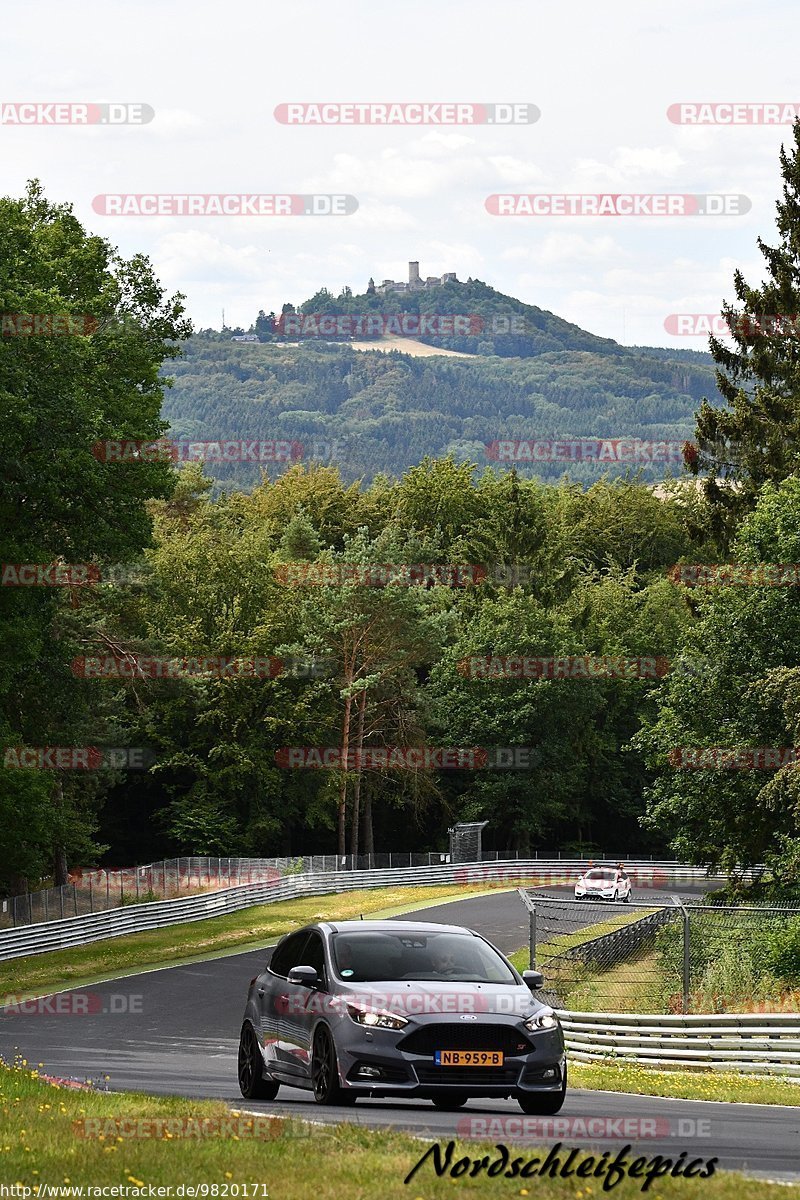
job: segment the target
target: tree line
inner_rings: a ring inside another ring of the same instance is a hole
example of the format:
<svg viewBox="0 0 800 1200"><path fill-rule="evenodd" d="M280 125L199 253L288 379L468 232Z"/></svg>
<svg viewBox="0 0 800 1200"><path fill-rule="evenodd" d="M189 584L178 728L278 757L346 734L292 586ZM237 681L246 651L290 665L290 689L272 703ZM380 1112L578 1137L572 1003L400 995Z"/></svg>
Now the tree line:
<svg viewBox="0 0 800 1200"><path fill-rule="evenodd" d="M799 362L791 334L733 323L731 340L710 342L722 405L699 404L690 469L699 477L658 491L636 478L546 481L455 453L426 456L400 470L350 480L333 464L299 462L262 475L251 489L219 489L203 466L142 458L102 462L91 449L100 438L152 441L164 433L164 365L190 337L181 296L166 297L145 258L124 259L32 184L24 198L0 200L1 276L5 311L88 313L100 322L94 333L0 339L0 389L7 468L0 484L3 577L0 672L0 886L8 891L98 860L128 862L170 854L259 854L440 848L454 819L488 820L487 834L498 848L673 850L690 861L733 868L766 861L789 887L800 869L798 774L792 756L800 720L800 600L790 565L800 562ZM783 157L777 245L762 243L767 281L756 289L735 276L736 311L796 313L800 298L799 125ZM327 362L330 380L359 428L370 421L361 387L350 397L351 374L394 389L398 427L406 424L404 380L428 369L424 362L358 360L335 347L306 354L305 379L285 368L306 407ZM19 747L142 747L152 756L145 771L20 769ZM94 581L22 586L9 564L92 564ZM446 767L390 758L393 748L432 752L449 748L473 755ZM546 355L520 362L480 364L488 372L548 367ZM451 362L453 397L469 376ZM341 756L323 767L313 755L328 749ZM251 668L209 671L209 660ZM677 364L640 354L668 374ZM248 389L231 362L226 377Z"/></svg>

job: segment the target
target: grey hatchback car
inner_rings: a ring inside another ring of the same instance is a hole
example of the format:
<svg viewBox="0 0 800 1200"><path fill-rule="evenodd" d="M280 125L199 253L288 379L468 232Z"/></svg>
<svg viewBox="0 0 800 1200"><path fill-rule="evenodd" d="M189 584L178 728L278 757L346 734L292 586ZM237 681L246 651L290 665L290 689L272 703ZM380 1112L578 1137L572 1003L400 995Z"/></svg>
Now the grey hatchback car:
<svg viewBox="0 0 800 1200"><path fill-rule="evenodd" d="M542 975L533 971L518 972L498 950L474 931L458 926L387 920L316 923L288 935L279 942L263 972L251 980L240 1038L238 1065L239 1089L247 1099L274 1099L281 1084L312 1090L318 1103L347 1105L361 1096L427 1098L440 1109L455 1110L474 1097L514 1097L526 1114L558 1113L566 1095L567 1071L562 1030L554 1012L531 994L543 985Z"/></svg>

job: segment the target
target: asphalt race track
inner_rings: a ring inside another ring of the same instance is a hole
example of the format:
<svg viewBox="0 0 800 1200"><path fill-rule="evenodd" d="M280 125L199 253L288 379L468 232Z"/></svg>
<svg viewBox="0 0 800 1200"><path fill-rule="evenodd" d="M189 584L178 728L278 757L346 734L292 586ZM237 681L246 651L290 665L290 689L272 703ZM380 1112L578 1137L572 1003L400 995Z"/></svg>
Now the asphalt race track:
<svg viewBox="0 0 800 1200"><path fill-rule="evenodd" d="M98 1079L110 1075L109 1088L227 1100L235 1107L244 1107L236 1082L236 1051L248 980L262 968L271 953L268 948L175 967L167 967L60 994L61 1012L19 1013L0 1008L0 1054L9 1061L18 1050L33 1065L54 1076ZM439 1112L427 1101L360 1100L354 1109L324 1108L313 1103L308 1092L284 1087L272 1103L246 1102L247 1110L307 1118L327 1124L345 1120L374 1128L387 1127L445 1140L454 1135L531 1146L561 1142L566 1146L599 1147L612 1153L631 1141L637 1154L676 1156L685 1149L689 1158L719 1156L719 1168L741 1169L775 1178L800 1178L800 1109L687 1101L570 1089L564 1108L556 1118L526 1118L513 1100L475 1100L456 1113ZM514 890L447 903L409 914L407 920L422 919L469 925L509 952L527 943L527 914ZM625 1132L625 1119L639 1122L632 1135ZM596 1118L612 1122L600 1136ZM664 899L665 893L652 892L645 899Z"/></svg>

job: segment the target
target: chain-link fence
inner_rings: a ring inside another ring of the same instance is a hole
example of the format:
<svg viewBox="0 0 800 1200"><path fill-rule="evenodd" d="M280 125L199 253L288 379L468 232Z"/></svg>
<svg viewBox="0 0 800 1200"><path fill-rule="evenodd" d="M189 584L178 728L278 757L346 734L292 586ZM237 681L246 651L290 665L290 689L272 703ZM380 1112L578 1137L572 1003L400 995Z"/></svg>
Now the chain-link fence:
<svg viewBox="0 0 800 1200"><path fill-rule="evenodd" d="M274 860L210 857L186 857L120 870L88 869L72 873L67 885L0 899L0 929L62 919L121 907L125 905L171 898L279 877L286 871L289 860Z"/></svg>
<svg viewBox="0 0 800 1200"><path fill-rule="evenodd" d="M546 976L542 997L555 1007L577 1012L656 1013L800 1012L800 903L781 906L724 906L676 896L674 904L606 901L546 897L524 888L518 889L529 913L528 961Z"/></svg>

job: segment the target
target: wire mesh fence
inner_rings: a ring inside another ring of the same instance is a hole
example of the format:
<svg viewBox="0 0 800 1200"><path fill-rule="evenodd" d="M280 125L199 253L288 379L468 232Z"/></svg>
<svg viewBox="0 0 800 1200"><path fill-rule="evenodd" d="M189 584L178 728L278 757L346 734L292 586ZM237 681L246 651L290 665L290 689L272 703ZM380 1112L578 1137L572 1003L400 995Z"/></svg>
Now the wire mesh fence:
<svg viewBox="0 0 800 1200"><path fill-rule="evenodd" d="M407 853L391 852L357 856L319 855L261 858L187 856L119 870L89 869L71 872L69 883L60 887L46 888L0 899L0 929L56 920L121 907L128 904L174 898L201 892L284 877L292 874L427 866L450 862L450 854L433 852ZM481 862L519 859L519 851L483 851Z"/></svg>
<svg viewBox="0 0 800 1200"><path fill-rule="evenodd" d="M540 851L522 855L520 851L479 850L479 859L469 860L460 851L458 861L446 852L391 852L354 856L324 855L260 858L186 856L123 869L85 869L71 872L69 884L0 898L0 930L99 912L131 904L166 899L299 874L348 870L357 871L432 866L453 861L486 863L523 861L574 862L560 851Z"/></svg>
<svg viewBox="0 0 800 1200"><path fill-rule="evenodd" d="M675 903L625 903L540 896L528 889L518 889L529 912L529 961L546 976L543 998L556 1007L578 1012L655 1013L800 1012L800 902L776 907L755 905L734 907L675 897Z"/></svg>

